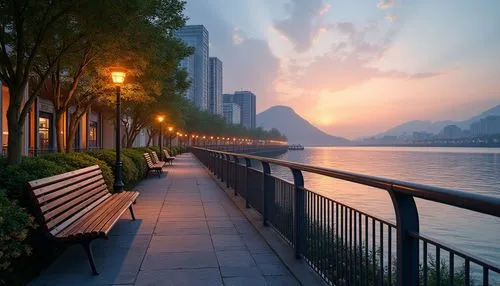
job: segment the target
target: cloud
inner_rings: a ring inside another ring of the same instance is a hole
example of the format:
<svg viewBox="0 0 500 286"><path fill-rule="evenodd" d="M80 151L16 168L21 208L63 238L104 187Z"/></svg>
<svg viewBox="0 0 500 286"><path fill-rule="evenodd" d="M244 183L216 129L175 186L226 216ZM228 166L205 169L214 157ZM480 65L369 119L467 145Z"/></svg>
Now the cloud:
<svg viewBox="0 0 500 286"><path fill-rule="evenodd" d="M388 9L395 5L396 0L380 0L377 5L377 8L382 9Z"/></svg>
<svg viewBox="0 0 500 286"><path fill-rule="evenodd" d="M416 73L409 76L410 79L423 79L430 78L442 75L445 73L443 72L425 72L423 73Z"/></svg>
<svg viewBox="0 0 500 286"><path fill-rule="evenodd" d="M314 39L320 31L320 16L326 14L332 6L328 4L324 4L322 0L290 0L292 1L287 3L283 6L289 15L287 19L275 22L274 27L282 34L294 44L294 47L297 52L304 52L308 50L313 43Z"/></svg>
<svg viewBox="0 0 500 286"><path fill-rule="evenodd" d="M394 23L397 19L397 16L394 14L390 14L386 15L385 19L390 23Z"/></svg>
<svg viewBox="0 0 500 286"><path fill-rule="evenodd" d="M268 45L267 41L250 37L240 28L232 26L221 18L219 11L215 9L211 1L201 0L189 0L187 7L187 13L190 18L187 24L203 24L208 29L211 44L209 54L219 58L223 63L223 92L235 92L233 91L244 89L253 91L257 97L257 110L276 104L274 82L278 75L280 67L280 60L273 55Z"/></svg>
<svg viewBox="0 0 500 286"><path fill-rule="evenodd" d="M232 43L235 45L238 45L244 42L246 37L242 33L238 28L234 28L233 31L232 39Z"/></svg>

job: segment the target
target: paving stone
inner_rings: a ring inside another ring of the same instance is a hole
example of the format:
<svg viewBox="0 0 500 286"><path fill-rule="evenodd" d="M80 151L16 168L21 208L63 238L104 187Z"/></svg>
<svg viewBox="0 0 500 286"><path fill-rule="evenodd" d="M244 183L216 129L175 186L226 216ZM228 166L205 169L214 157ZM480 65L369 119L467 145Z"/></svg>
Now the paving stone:
<svg viewBox="0 0 500 286"><path fill-rule="evenodd" d="M209 235L195 235L173 236L163 236L155 235L152 239L149 247L148 252L174 252L197 251L213 251L213 246Z"/></svg>
<svg viewBox="0 0 500 286"><path fill-rule="evenodd" d="M149 270L172 269L214 268L218 268L219 267L216 255L214 251L205 252L201 252L198 251L196 252L166 253L167 252L153 253L148 253L145 257L140 270L151 271Z"/></svg>
<svg viewBox="0 0 500 286"><path fill-rule="evenodd" d="M300 283L292 276L287 276L289 275L285 276L265 276L266 284L266 285L271 286L300 286Z"/></svg>
<svg viewBox="0 0 500 286"><path fill-rule="evenodd" d="M242 240L239 235L212 234L212 239L214 247L216 251L231 250L245 250L247 249L244 242Z"/></svg>
<svg viewBox="0 0 500 286"><path fill-rule="evenodd" d="M226 286L264 286L268 285L265 283L267 283L264 277L262 276L248 277L250 276L244 276L242 277L227 277L223 278L224 284Z"/></svg>
<svg viewBox="0 0 500 286"><path fill-rule="evenodd" d="M168 270L148 271L141 271L138 276L135 285L153 285L176 286L188 286L211 285L216 286L223 285L222 278L218 269L214 268L212 269L207 269Z"/></svg>

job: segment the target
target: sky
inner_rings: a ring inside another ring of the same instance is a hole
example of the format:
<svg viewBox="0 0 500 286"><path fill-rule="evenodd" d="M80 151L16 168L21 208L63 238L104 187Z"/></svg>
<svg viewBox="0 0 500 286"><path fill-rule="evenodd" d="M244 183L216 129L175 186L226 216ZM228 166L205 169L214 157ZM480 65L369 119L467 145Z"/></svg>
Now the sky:
<svg viewBox="0 0 500 286"><path fill-rule="evenodd" d="M500 15L500 0L355 0L187 0L185 15L189 17L188 24L203 24L209 32L209 55L222 59L224 94L240 90L251 90L257 95L257 113L275 105L289 105L300 115L327 133L352 139L373 135L410 120L464 120L500 103Z"/></svg>

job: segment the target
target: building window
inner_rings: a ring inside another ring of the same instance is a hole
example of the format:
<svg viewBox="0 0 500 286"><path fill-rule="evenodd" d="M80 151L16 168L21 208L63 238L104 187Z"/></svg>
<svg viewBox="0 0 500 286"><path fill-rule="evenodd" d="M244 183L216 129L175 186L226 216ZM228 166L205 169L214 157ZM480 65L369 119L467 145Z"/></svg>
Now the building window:
<svg viewBox="0 0 500 286"><path fill-rule="evenodd" d="M52 114L43 112L40 112L39 117L39 149L44 150L49 150L53 149L53 138L52 134L53 130L52 125L53 118Z"/></svg>
<svg viewBox="0 0 500 286"><path fill-rule="evenodd" d="M89 147L92 148L98 147L98 123L94 121L91 121L89 124Z"/></svg>

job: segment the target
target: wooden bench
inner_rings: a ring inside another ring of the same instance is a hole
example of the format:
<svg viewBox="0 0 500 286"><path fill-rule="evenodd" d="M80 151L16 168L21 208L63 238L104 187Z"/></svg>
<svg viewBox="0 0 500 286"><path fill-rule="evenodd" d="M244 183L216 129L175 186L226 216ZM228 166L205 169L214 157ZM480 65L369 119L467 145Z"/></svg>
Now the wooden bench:
<svg viewBox="0 0 500 286"><path fill-rule="evenodd" d="M161 178L161 174L163 171L164 162L159 162L155 163L149 153L144 153L143 155L145 159L147 164L148 172L151 171L153 171L157 173L159 177L160 178Z"/></svg>
<svg viewBox="0 0 500 286"><path fill-rule="evenodd" d="M167 150L165 148L163 151L164 155L164 159L166 163L167 162L171 164L172 164L175 159L175 157L170 156Z"/></svg>
<svg viewBox="0 0 500 286"><path fill-rule="evenodd" d="M152 151L151 156L151 158L154 164L162 164L163 167L164 165L165 167L166 163L165 161L160 161L158 156L156 152L154 151Z"/></svg>
<svg viewBox="0 0 500 286"><path fill-rule="evenodd" d="M98 276L92 252L91 243L96 238L106 238L109 232L126 210L130 210L131 218L135 221L132 204L138 196L139 192L124 192L111 194L107 188L99 165L89 167L54 176L28 182L28 189L31 197L41 226L50 239L71 243L80 243L86 251L93 274Z"/></svg>

